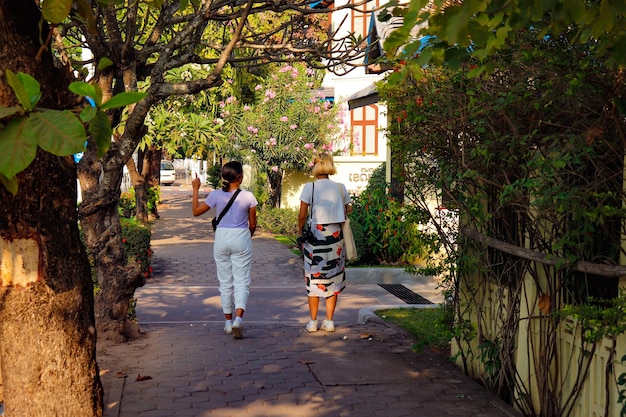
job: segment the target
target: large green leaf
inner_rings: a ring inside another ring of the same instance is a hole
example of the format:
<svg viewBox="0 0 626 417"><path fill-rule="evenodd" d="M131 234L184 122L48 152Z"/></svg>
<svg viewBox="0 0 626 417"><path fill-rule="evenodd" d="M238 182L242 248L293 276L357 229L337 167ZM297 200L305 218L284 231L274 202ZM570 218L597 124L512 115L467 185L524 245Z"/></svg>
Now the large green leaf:
<svg viewBox="0 0 626 417"><path fill-rule="evenodd" d="M109 148L111 143L112 130L109 117L104 112L99 110L89 125L89 133L95 138L98 149L98 157L103 156Z"/></svg>
<svg viewBox="0 0 626 417"><path fill-rule="evenodd" d="M32 111L35 107L41 97L40 85L32 76L22 73L14 74L11 70L7 69L6 72L7 81L13 90L22 107L28 111Z"/></svg>
<svg viewBox="0 0 626 417"><path fill-rule="evenodd" d="M43 17L47 20L55 24L62 22L69 14L70 10L72 6L73 0L46 0L43 2L42 11Z"/></svg>
<svg viewBox="0 0 626 417"><path fill-rule="evenodd" d="M37 142L29 117L21 117L10 121L6 125L0 132L0 173L8 178L12 178L18 173L26 169L35 158L37 147Z"/></svg>
<svg viewBox="0 0 626 417"><path fill-rule="evenodd" d="M104 110L109 109L123 107L130 105L139 101L148 94L144 92L136 92L132 91L130 92L125 92L117 94L109 100L102 104L101 108Z"/></svg>
<svg viewBox="0 0 626 417"><path fill-rule="evenodd" d="M84 145L86 138L86 134L83 125L77 117L69 111L47 110L46 111L33 113L31 115L31 123L39 145L44 150L58 156L65 156L84 151Z"/></svg>

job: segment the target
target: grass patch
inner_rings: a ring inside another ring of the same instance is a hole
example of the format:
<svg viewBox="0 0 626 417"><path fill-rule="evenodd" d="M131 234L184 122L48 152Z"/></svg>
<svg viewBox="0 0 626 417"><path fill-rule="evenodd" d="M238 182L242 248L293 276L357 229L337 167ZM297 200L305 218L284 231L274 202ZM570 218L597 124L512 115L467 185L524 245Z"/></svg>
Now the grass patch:
<svg viewBox="0 0 626 417"><path fill-rule="evenodd" d="M433 308L407 308L380 310L374 312L385 321L396 324L414 336L417 340L413 347L416 351L421 352L425 346L440 354L449 356L450 346L450 341L452 340L451 319L448 311L443 306Z"/></svg>
<svg viewBox="0 0 626 417"><path fill-rule="evenodd" d="M284 235L278 234L274 234L273 236L277 241L286 246L289 247L290 251L295 254L301 257L301 253L299 249L297 249L296 238L296 236Z"/></svg>

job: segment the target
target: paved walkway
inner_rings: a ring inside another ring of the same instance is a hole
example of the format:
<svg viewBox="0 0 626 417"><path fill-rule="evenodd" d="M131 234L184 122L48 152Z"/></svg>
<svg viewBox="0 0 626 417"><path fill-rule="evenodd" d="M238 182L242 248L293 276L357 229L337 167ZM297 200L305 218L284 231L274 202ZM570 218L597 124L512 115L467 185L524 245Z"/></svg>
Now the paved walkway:
<svg viewBox="0 0 626 417"><path fill-rule="evenodd" d="M308 316L300 259L269 235L254 236L253 281L249 303L244 320L244 339L236 340L222 331L223 323L212 257L211 215L193 219L190 212L190 191L183 189L167 190L152 237L154 277L136 293L138 319L144 336L135 342L104 348L99 357L105 393L105 417L262 417L401 417L406 416L435 417L449 416L484 417L519 416L511 408L470 379L448 361L432 353L412 352L413 341L400 330L379 321L368 319L366 312L376 305L396 305L404 303L369 279L361 280L353 272L345 292L339 298L335 319L336 332L305 333ZM405 285L432 301L437 297L433 283L417 280Z"/></svg>

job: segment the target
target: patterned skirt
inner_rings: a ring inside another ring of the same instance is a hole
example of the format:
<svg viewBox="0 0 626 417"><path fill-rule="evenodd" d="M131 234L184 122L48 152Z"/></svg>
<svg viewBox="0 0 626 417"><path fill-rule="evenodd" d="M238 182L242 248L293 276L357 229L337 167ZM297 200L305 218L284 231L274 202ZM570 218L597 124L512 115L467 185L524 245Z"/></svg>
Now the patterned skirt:
<svg viewBox="0 0 626 417"><path fill-rule="evenodd" d="M314 243L304 243L303 247L304 267L307 295L311 297L320 297L327 298L340 293L345 287L345 255L343 252L343 236L340 224L335 223L331 224L312 224L313 233L316 239Z"/></svg>

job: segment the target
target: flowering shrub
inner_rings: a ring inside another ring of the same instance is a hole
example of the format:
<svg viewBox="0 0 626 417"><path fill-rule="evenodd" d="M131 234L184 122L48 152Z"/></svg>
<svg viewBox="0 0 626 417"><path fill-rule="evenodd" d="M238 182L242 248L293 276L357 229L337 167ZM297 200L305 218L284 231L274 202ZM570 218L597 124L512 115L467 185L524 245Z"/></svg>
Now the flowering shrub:
<svg viewBox="0 0 626 417"><path fill-rule="evenodd" d="M265 84L255 86L256 97L254 103L241 103L234 95L220 102L220 113L215 122L224 138L218 146L218 152L226 157L243 161L249 161L259 171L267 174L270 187L270 206L278 207L280 188L284 172L289 169L304 170L312 166L312 158L315 153L322 152L334 153L337 149L334 144L344 141L340 127L342 112L322 95L314 93L314 89L320 85L320 74L303 66L286 64L274 71Z"/></svg>

